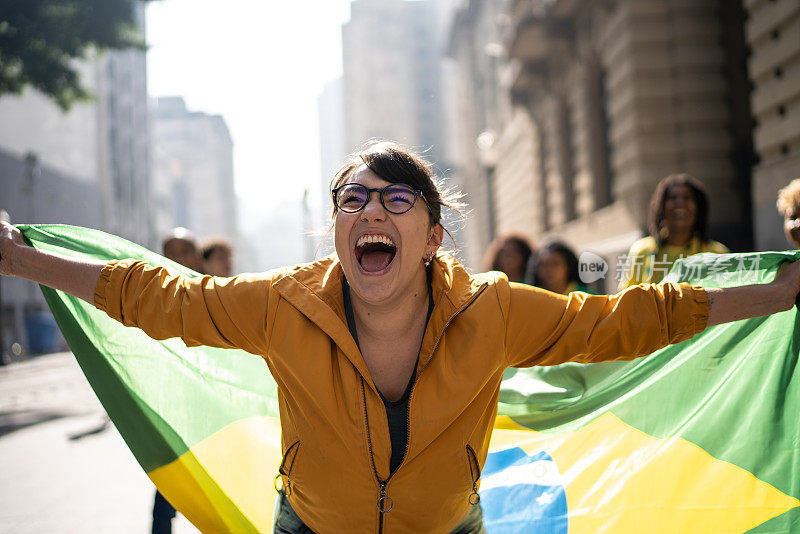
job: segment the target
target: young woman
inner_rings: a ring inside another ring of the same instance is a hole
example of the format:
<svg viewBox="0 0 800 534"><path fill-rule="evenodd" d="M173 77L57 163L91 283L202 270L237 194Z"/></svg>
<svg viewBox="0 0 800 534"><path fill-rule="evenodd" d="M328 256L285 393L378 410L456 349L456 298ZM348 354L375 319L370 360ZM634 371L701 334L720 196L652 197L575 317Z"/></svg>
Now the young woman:
<svg viewBox="0 0 800 534"><path fill-rule="evenodd" d="M635 242L630 248L625 276L620 283L620 289L643 283L659 283L677 259L700 253L708 252L721 254L730 252L724 245L708 238L708 198L704 186L700 181L688 174L674 174L666 177L660 181L651 199L648 224L650 235Z"/></svg>
<svg viewBox="0 0 800 534"><path fill-rule="evenodd" d="M579 276L579 260L571 248L561 241L553 240L544 243L535 256L532 267L532 277L533 285L550 291L564 295L574 291L580 291L594 294L595 292L581 282Z"/></svg>
<svg viewBox="0 0 800 534"><path fill-rule="evenodd" d="M511 282L523 282L527 265L533 253L533 248L527 238L518 234L508 234L495 239L488 248L483 261L483 267L485 271L496 271L503 272Z"/></svg>
<svg viewBox="0 0 800 534"><path fill-rule="evenodd" d="M509 366L554 365L568 361L593 362L642 356L666 345L687 339L711 325L790 309L800 288L800 261L786 266L771 284L709 290L684 284L643 285L614 296L560 295L509 281L501 274L471 276L449 255L437 253L442 242L441 209L445 202L435 187L429 168L420 158L392 144L377 144L354 156L335 178L333 188L336 256L278 271L221 279L210 277L187 279L137 261L81 262L25 247L18 231L8 224L0 225L0 273L25 277L83 298L126 325L137 326L156 339L180 336L187 344L241 348L264 358L278 385L284 458L280 470L285 496L275 525L278 532L479 532L483 529L477 491L492 429L503 371Z"/></svg>

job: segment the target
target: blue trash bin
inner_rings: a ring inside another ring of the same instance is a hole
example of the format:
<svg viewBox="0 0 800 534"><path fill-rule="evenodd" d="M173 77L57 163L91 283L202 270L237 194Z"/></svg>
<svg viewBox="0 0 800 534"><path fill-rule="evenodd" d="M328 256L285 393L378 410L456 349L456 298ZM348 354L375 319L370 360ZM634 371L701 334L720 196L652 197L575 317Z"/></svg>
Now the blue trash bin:
<svg viewBox="0 0 800 534"><path fill-rule="evenodd" d="M25 327L28 344L28 352L32 354L37 354L57 352L57 336L58 328L55 320L50 312L32 312L25 315Z"/></svg>

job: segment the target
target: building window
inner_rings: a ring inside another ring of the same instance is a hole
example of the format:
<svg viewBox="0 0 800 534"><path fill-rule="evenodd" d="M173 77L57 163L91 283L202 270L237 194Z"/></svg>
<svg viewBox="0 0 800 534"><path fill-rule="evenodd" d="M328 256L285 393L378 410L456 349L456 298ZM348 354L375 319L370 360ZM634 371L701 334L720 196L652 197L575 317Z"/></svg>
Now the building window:
<svg viewBox="0 0 800 534"><path fill-rule="evenodd" d="M613 186L614 177L611 163L612 159L612 147L610 143L610 123L608 111L609 102L605 69L600 65L599 60L595 60L591 66L588 75L588 111L592 127L591 156L592 173L594 177L594 184L595 210L609 205L614 202Z"/></svg>
<svg viewBox="0 0 800 534"><path fill-rule="evenodd" d="M575 172L573 160L573 148L572 107L565 99L559 109L559 113L560 131L561 135L559 157L561 161L559 162L562 184L564 217L567 222L576 218L575 202L575 191L574 184Z"/></svg>

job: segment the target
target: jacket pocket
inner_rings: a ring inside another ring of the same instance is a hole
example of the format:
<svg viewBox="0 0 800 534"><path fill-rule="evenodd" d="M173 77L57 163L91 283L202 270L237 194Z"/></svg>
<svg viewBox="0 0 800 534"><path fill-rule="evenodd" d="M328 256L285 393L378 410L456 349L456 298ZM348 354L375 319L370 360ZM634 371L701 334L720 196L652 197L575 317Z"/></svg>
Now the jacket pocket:
<svg viewBox="0 0 800 534"><path fill-rule="evenodd" d="M292 492L292 485L291 474L295 464L300 445L300 441L294 441L287 449L283 456L279 469L279 474L286 478L283 490L286 496L290 496Z"/></svg>
<svg viewBox="0 0 800 534"><path fill-rule="evenodd" d="M469 468L472 490L468 498L470 504L474 506L480 502L480 496L478 492L478 485L481 473L480 466L478 460L477 455L471 445L467 444L466 447L466 452Z"/></svg>

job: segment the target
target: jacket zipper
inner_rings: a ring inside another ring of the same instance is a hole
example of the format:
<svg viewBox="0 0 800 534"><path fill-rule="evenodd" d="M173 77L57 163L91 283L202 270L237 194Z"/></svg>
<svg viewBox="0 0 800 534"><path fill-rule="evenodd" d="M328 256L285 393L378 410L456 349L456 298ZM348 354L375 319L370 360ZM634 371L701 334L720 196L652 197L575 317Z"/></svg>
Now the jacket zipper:
<svg viewBox="0 0 800 534"><path fill-rule="evenodd" d="M418 373L416 373L409 396L407 415L407 436L406 447L400 462L398 465L398 469L405 459L410 442L410 408L416 384L421 374L429 364L434 354L438 348L446 330L455 318L477 299L488 286L485 283L476 294L466 303L454 313L444 326L440 335L431 353L431 357L425 363Z"/></svg>
<svg viewBox="0 0 800 534"><path fill-rule="evenodd" d="M287 483L285 488L283 488L284 492L287 497L291 495L292 491L291 478L291 474L296 457L299 451L300 441L296 441L287 448L286 454L285 453L279 468L279 475L277 476L283 475L287 477ZM291 457L291 461L289 463L288 470L285 469L287 461L292 453L293 450L295 454ZM276 479L276 491L277 489L277 477Z"/></svg>
<svg viewBox="0 0 800 534"><path fill-rule="evenodd" d="M378 530L379 534L383 532L383 515L391 511L393 507L393 502L391 498L387 496L386 486L393 475L391 473L387 479L382 480L379 476L375 465L367 409L365 389L363 375L361 378L361 386L363 405L363 410L368 442L368 448L371 464L375 478L379 485L380 494L377 503L379 513ZM384 508L388 505L388 509Z"/></svg>
<svg viewBox="0 0 800 534"><path fill-rule="evenodd" d="M467 444L466 449L470 471L470 475L472 484L472 491L468 498L469 503L473 506L477 505L480 501L480 496L478 492L478 482L480 479L480 466L475 452L471 445Z"/></svg>
<svg viewBox="0 0 800 534"><path fill-rule="evenodd" d="M389 477L384 480L380 479L375 465L368 419L367 412L365 388L363 376L361 376L361 385L363 406L370 458L374 475L379 485L380 495L377 502L379 513L378 534L383 533L383 515L391 511L393 507L393 502L391 498L387 496L387 486L391 479L394 473L390 473ZM421 374L429 364L443 337L446 330L455 318L474 302L489 285L485 283L475 295L452 315L443 328L439 337L431 352L431 356L416 375L409 394L406 425L407 429L407 436L406 445L400 462L397 467L396 472L403 463L407 454L410 442L410 408L416 384ZM388 505L388 509L384 508Z"/></svg>

